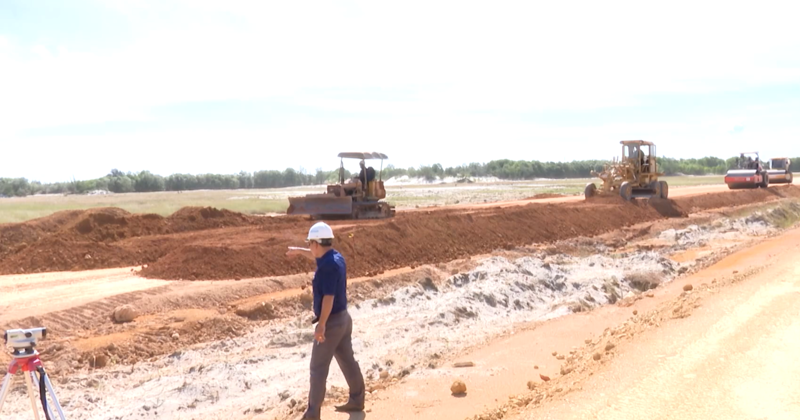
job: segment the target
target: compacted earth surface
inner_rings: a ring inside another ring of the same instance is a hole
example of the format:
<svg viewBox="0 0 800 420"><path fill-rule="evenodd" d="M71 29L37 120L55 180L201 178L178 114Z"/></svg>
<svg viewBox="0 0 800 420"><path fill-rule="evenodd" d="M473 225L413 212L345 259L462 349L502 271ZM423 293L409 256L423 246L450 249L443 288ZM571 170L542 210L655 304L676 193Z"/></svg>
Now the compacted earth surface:
<svg viewBox="0 0 800 420"><path fill-rule="evenodd" d="M794 419L798 401L787 390L798 343L786 339L798 318L789 298L796 293L794 261L800 239L792 228L800 213L800 188L781 186L747 191L672 190L674 199L625 202L615 197L578 200L539 197L521 201L400 212L391 220L333 222L337 248L347 257L355 352L369 384L368 411L354 416L377 418L641 418L700 418L715 413L741 413L742 395L752 400L757 390L765 407ZM186 418L297 418L304 408L312 334L309 284L313 263L284 257L286 246L301 245L311 221L298 217L256 217L210 208L186 208L168 217L135 214L110 208L63 212L25 223L0 226L0 329L47 326L49 336L38 347L69 419ZM31 409L21 380L15 381L3 410L3 418L29 418ZM336 367L330 370L328 401L346 400L347 386ZM731 400L714 407L699 404L715 394ZM467 392L452 395L451 384L463 380ZM326 407L325 418L349 418Z"/></svg>

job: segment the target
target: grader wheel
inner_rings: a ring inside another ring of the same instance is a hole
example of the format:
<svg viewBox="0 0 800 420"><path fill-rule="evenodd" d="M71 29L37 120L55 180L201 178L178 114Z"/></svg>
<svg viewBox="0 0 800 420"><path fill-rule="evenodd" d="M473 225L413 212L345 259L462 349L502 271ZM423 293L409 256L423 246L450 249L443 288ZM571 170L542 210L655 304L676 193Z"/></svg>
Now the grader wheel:
<svg viewBox="0 0 800 420"><path fill-rule="evenodd" d="M627 182L623 182L620 187L619 190L620 196L627 201L629 201L632 199L633 185Z"/></svg>
<svg viewBox="0 0 800 420"><path fill-rule="evenodd" d="M593 197L597 194L597 188L595 184L594 183L591 183L587 184L584 191L585 199L587 200Z"/></svg>
<svg viewBox="0 0 800 420"><path fill-rule="evenodd" d="M648 184L649 189L653 191L654 192L653 197L661 198L662 194L662 183L658 181L653 181Z"/></svg>
<svg viewBox="0 0 800 420"><path fill-rule="evenodd" d="M659 191L660 191L659 196L663 199L668 199L669 193L669 189L668 185L666 181L659 181L660 186Z"/></svg>

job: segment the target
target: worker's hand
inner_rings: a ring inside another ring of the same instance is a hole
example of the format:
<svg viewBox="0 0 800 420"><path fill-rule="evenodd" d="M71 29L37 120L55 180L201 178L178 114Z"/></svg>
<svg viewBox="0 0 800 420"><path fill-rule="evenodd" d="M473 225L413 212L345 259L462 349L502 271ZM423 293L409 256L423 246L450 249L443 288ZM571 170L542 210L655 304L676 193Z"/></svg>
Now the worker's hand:
<svg viewBox="0 0 800 420"><path fill-rule="evenodd" d="M325 337L326 327L322 323L318 323L316 327L314 336L316 341L319 343L323 343L325 341Z"/></svg>

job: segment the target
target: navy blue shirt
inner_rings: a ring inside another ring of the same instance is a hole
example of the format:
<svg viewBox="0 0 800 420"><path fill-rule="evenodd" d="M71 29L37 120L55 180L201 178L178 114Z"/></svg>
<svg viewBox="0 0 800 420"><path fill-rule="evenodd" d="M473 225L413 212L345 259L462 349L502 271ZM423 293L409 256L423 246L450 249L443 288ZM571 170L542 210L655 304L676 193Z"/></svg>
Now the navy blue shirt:
<svg viewBox="0 0 800 420"><path fill-rule="evenodd" d="M317 265L317 269L312 283L313 299L313 308L315 316L319 318L321 311L323 295L334 295L334 300L331 315L344 311L347 307L346 284L346 265L343 256L337 251L332 249L324 254L321 258L316 259Z"/></svg>

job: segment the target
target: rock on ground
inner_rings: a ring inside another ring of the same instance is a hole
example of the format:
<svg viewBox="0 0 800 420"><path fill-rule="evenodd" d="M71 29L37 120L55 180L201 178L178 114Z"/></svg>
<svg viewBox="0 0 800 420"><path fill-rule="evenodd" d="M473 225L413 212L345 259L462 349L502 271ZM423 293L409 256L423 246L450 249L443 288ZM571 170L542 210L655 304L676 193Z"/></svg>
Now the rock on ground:
<svg viewBox="0 0 800 420"><path fill-rule="evenodd" d="M131 305L123 305L114 309L112 316L115 322L120 323L131 322L137 318L139 314L135 307Z"/></svg>
<svg viewBox="0 0 800 420"><path fill-rule="evenodd" d="M461 380L457 380L455 381L454 381L450 388L452 394L454 395L458 395L466 393L467 387L466 389L466 384Z"/></svg>

